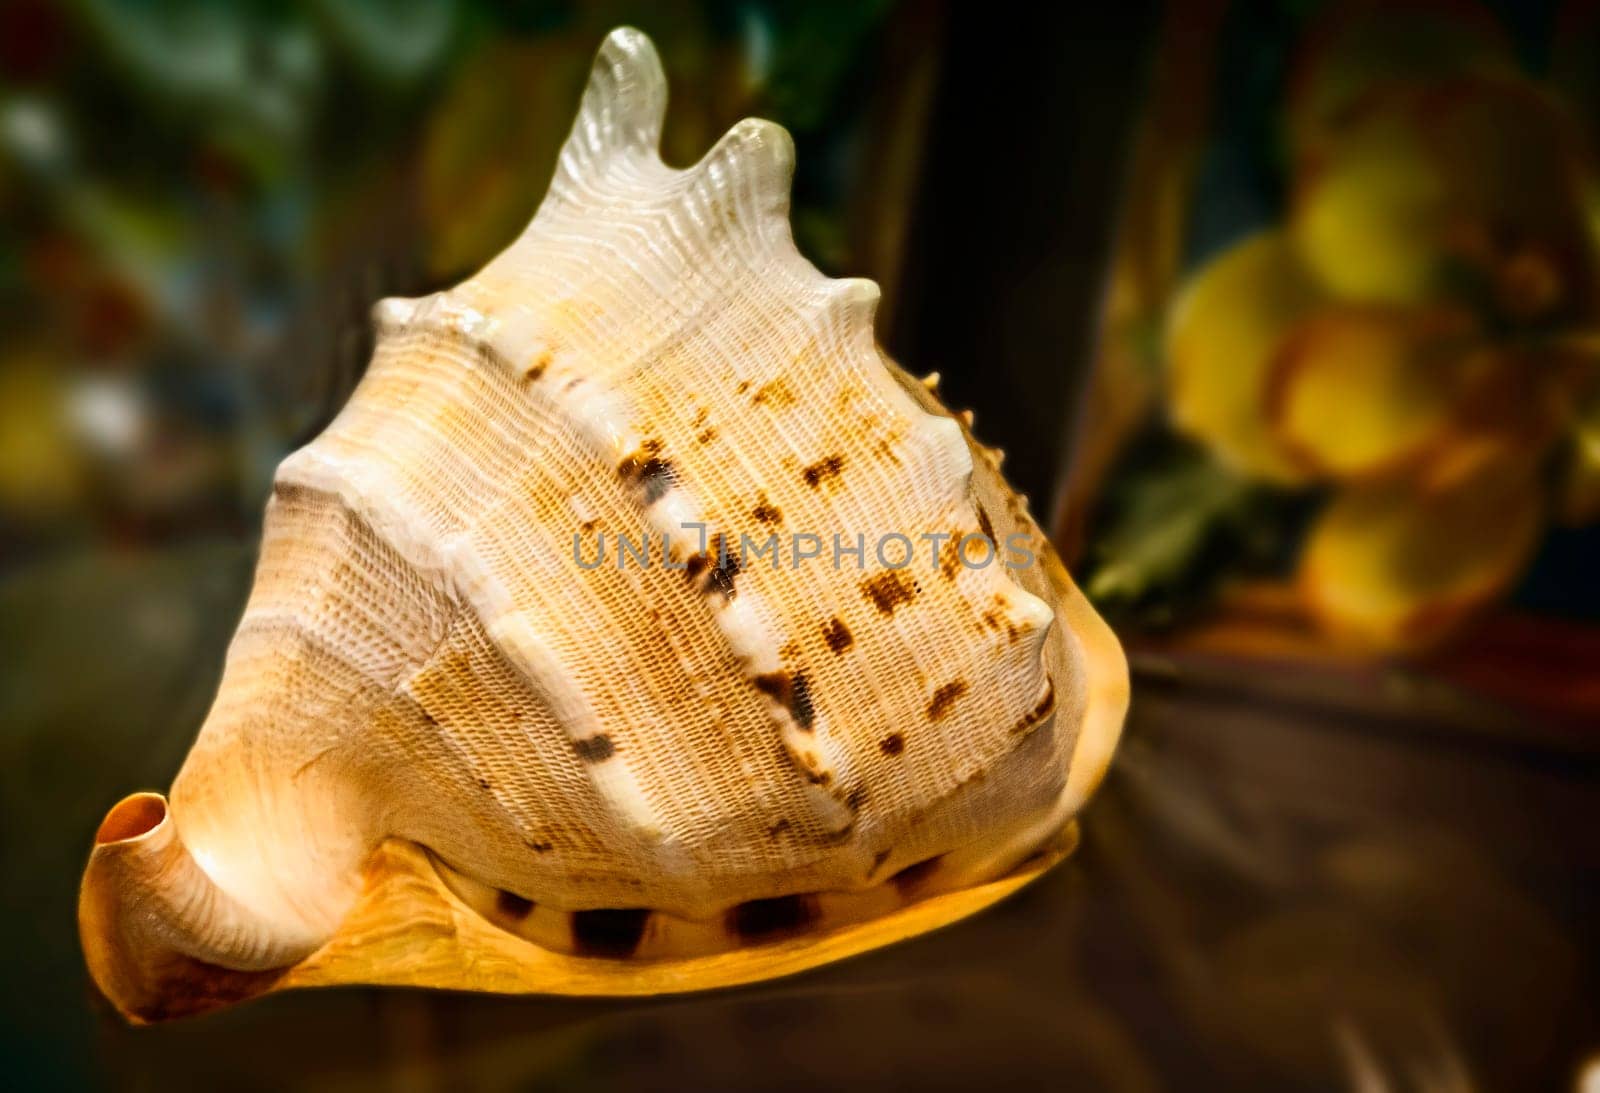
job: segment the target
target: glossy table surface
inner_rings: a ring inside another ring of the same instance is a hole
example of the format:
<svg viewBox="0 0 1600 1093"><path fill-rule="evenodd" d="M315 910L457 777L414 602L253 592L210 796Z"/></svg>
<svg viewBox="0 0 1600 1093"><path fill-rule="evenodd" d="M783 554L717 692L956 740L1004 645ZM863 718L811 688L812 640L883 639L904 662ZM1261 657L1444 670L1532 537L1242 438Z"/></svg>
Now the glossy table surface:
<svg viewBox="0 0 1600 1093"><path fill-rule="evenodd" d="M1180 660L1141 658L1129 728L1109 780L1085 816L1083 847L1066 865L995 910L931 936L776 984L646 1003L581 1002L352 989L280 995L205 1018L142 1030L124 1027L85 980L72 917L78 873L97 819L125 791L166 786L206 708L249 576L248 548L215 542L155 555L85 557L17 571L0 588L0 848L5 866L6 987L0 1026L12 1087L378 1090L746 1088L1268 1088L1433 1090L1571 1088L1589 1058L1600 1060L1600 964L1593 926L1600 889L1600 769L1592 752L1551 750L1531 724L1527 743L1458 733L1408 715L1403 694L1389 713L1295 702L1251 679L1253 671L1191 673Z"/></svg>

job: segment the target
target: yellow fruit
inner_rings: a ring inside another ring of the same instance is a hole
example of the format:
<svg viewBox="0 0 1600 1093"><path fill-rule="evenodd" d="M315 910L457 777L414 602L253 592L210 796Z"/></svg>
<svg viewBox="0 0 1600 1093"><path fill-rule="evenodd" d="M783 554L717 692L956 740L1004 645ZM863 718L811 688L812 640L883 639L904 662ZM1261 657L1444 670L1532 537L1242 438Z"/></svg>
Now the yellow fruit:
<svg viewBox="0 0 1600 1093"><path fill-rule="evenodd" d="M1273 362L1288 333L1321 301L1321 296L1298 265L1282 233L1264 232L1243 240L1205 266L1185 287L1172 311L1167 336L1168 385L1172 417L1177 427L1208 445L1221 459L1245 473L1285 483L1304 481L1306 474L1280 447L1268 429L1264 397Z"/></svg>
<svg viewBox="0 0 1600 1093"><path fill-rule="evenodd" d="M1538 540L1543 515L1540 492L1526 465L1513 468L1502 466L1446 492L1423 496L1402 482L1352 488L1338 495L1316 521L1302 554L1299 584L1311 610L1332 630L1360 644L1383 651L1407 651L1435 644L1457 628L1471 613L1505 592L1521 571Z"/></svg>
<svg viewBox="0 0 1600 1093"><path fill-rule="evenodd" d="M1317 474L1338 478L1376 475L1412 467L1440 449L1462 425L1463 409L1494 362L1488 355L1473 352L1479 336L1472 318L1456 311L1404 311L1364 308L1335 308L1316 315L1297 328L1277 360L1270 386L1269 410L1272 429L1282 445Z"/></svg>

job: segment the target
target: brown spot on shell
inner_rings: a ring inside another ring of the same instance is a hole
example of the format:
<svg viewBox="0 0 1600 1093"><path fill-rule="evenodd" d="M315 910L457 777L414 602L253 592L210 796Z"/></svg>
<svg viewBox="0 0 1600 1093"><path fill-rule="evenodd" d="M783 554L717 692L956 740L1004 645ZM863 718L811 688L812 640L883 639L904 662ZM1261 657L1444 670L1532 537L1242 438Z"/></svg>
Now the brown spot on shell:
<svg viewBox="0 0 1600 1093"><path fill-rule="evenodd" d="M529 361L522 374L525 382L530 383L537 382L545 373L552 361L552 355L548 349L543 349L529 357Z"/></svg>
<svg viewBox="0 0 1600 1093"><path fill-rule="evenodd" d="M711 563L710 556L704 552L697 552L689 557L685 562L685 576L692 583L696 583Z"/></svg>
<svg viewBox="0 0 1600 1093"><path fill-rule="evenodd" d="M767 829L768 838L776 839L785 832L791 829L791 822L787 819L780 819Z"/></svg>
<svg viewBox="0 0 1600 1093"><path fill-rule="evenodd" d="M293 483L278 481L272 485L272 495L275 500L288 504L292 504L309 501L316 492L305 486Z"/></svg>
<svg viewBox="0 0 1600 1093"><path fill-rule="evenodd" d="M1012 730L1013 735L1027 732L1045 720L1055 711L1056 695L1053 680L1047 678L1045 693L1034 707L1028 711Z"/></svg>
<svg viewBox="0 0 1600 1093"><path fill-rule="evenodd" d="M500 916L516 921L520 921L528 916L534 908L534 902L507 890L501 889L497 891L495 909Z"/></svg>
<svg viewBox="0 0 1600 1093"><path fill-rule="evenodd" d="M528 838L522 839L524 845L537 853L547 853L554 849L552 842L535 840Z"/></svg>
<svg viewBox="0 0 1600 1093"><path fill-rule="evenodd" d="M616 752L616 746L610 735L603 732L586 738L575 739L572 744L574 751L580 760L589 763L598 763L610 759Z"/></svg>
<svg viewBox="0 0 1600 1093"><path fill-rule="evenodd" d="M830 650L836 654L841 654L852 646L854 642L853 636L843 621L836 616L823 625L822 630L824 639Z"/></svg>
<svg viewBox="0 0 1600 1093"><path fill-rule="evenodd" d="M708 554L710 567L708 571L706 589L717 592L729 599L733 599L736 593L734 579L742 570L742 561L739 555L729 547L724 534L718 533L711 537Z"/></svg>
<svg viewBox="0 0 1600 1093"><path fill-rule="evenodd" d="M625 481L634 484L640 489L644 505L652 505L672 489L675 482L675 472L671 463L655 453L660 447L659 442L646 442L638 451L624 458L618 466L619 476Z"/></svg>
<svg viewBox="0 0 1600 1093"><path fill-rule="evenodd" d="M726 917L727 930L746 941L766 941L793 934L808 927L817 918L817 907L812 897L804 895L791 895L747 901L730 909Z"/></svg>
<svg viewBox="0 0 1600 1093"><path fill-rule="evenodd" d="M896 448L904 438L905 432L904 427L898 427L886 435L879 437L874 444L875 453L897 466L901 464Z"/></svg>
<svg viewBox="0 0 1600 1093"><path fill-rule="evenodd" d="M918 591L915 580L898 570L888 570L866 580L860 586L864 594L883 616L891 616L899 606L913 602Z"/></svg>
<svg viewBox="0 0 1600 1093"><path fill-rule="evenodd" d="M786 377L780 376L757 389L752 397L752 402L757 405L769 403L775 406L786 406L793 405L798 401L794 392L788 383Z"/></svg>
<svg viewBox="0 0 1600 1093"><path fill-rule="evenodd" d="M930 878L937 869L941 857L937 855L917 863L910 865L894 874L890 881L894 884L903 896L910 897Z"/></svg>
<svg viewBox="0 0 1600 1093"><path fill-rule="evenodd" d="M1025 631L1011 619L1008 612L1011 604L1005 597L996 594L991 606L982 613L981 620L984 627L997 632L1005 632L1009 640L1014 643L1021 638Z"/></svg>
<svg viewBox="0 0 1600 1093"><path fill-rule="evenodd" d="M574 949L581 954L621 959L630 956L636 951L643 937L651 911L644 908L600 909L580 911L571 913L570 932Z"/></svg>
<svg viewBox="0 0 1600 1093"><path fill-rule="evenodd" d="M963 680L956 680L941 686L935 690L927 709L929 719L935 721L943 719L957 700L968 691L968 684Z"/></svg>
<svg viewBox="0 0 1600 1093"><path fill-rule="evenodd" d="M716 439L718 433L715 427L707 426L698 433L696 437L697 442L702 445L707 444Z"/></svg>
<svg viewBox="0 0 1600 1093"><path fill-rule="evenodd" d="M757 502L751 513L752 518L761 524L772 525L782 521L782 513L778 508L771 504L765 493L760 493Z"/></svg>
<svg viewBox="0 0 1600 1093"><path fill-rule="evenodd" d="M868 878L876 873L888 859L893 851L889 848L885 848L875 853L873 862L868 872Z"/></svg>
<svg viewBox="0 0 1600 1093"><path fill-rule="evenodd" d="M779 705L787 709L796 726L803 731L811 731L814 726L815 711L808 677L804 671L791 673L787 672L763 673L753 678L757 688ZM822 784L826 784L826 774L823 779ZM811 771L807 776L816 777Z"/></svg>
<svg viewBox="0 0 1600 1093"><path fill-rule="evenodd" d="M961 537L963 533L959 530L949 533L949 537L942 545L940 556L940 569L945 578L953 580L962 567L963 561L961 546Z"/></svg>
<svg viewBox="0 0 1600 1093"><path fill-rule="evenodd" d="M802 476L807 485L813 488L818 488L825 481L836 478L841 474L844 461L843 456L835 454L823 458L805 467L802 472Z"/></svg>
<svg viewBox="0 0 1600 1093"><path fill-rule="evenodd" d="M894 731L880 741L880 750L886 755L892 757L898 756L903 753L905 746L905 740L903 734Z"/></svg>

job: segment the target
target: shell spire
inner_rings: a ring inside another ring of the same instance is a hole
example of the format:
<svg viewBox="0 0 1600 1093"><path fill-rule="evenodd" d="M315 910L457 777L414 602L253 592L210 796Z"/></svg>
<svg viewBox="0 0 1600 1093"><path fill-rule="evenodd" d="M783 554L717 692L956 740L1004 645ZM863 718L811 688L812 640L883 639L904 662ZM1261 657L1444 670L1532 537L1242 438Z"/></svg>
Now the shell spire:
<svg viewBox="0 0 1600 1093"><path fill-rule="evenodd" d="M784 974L915 934L973 912L1027 882L1071 848L1074 816L1103 775L1127 705L1126 662L989 454L926 385L887 360L874 341L875 283L825 277L796 250L788 218L795 148L781 126L747 119L686 170L667 167L657 152L668 92L659 59L642 33L622 28L605 39L546 197L521 236L476 274L447 290L374 308L379 344L359 387L328 429L278 467L255 580L215 701L167 798L137 794L111 811L91 854L79 902L90 971L123 1013L153 1021L282 987L358 981L577 994L638 994L726 985Z"/></svg>

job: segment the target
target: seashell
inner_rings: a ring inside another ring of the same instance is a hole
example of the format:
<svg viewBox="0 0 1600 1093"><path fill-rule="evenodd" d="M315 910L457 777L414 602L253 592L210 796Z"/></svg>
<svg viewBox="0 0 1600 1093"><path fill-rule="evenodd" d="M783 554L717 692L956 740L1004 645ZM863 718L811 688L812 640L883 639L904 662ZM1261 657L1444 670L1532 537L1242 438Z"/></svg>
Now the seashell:
<svg viewBox="0 0 1600 1093"><path fill-rule="evenodd" d="M778 125L747 119L689 170L665 167L656 151L667 91L648 39L624 28L606 39L548 194L526 232L478 274L444 293L378 304L379 342L369 371L335 422L278 468L253 588L216 699L167 798L138 793L115 806L100 827L81 888L80 931L92 976L122 1013L139 1022L192 1013L273 989L336 983L404 984L491 991L631 995L716 987L786 974L931 929L982 908L1035 877L1069 849L1075 816L1103 774L1127 708L1127 667L1116 641L1076 589L988 450L919 382L886 360L873 340L874 284L825 278L796 252L786 220L793 145ZM1033 555L1032 565L977 564L980 535ZM632 556L589 563L624 534ZM896 534L911 539L919 556L904 566ZM779 534L782 563L760 551Z"/></svg>

